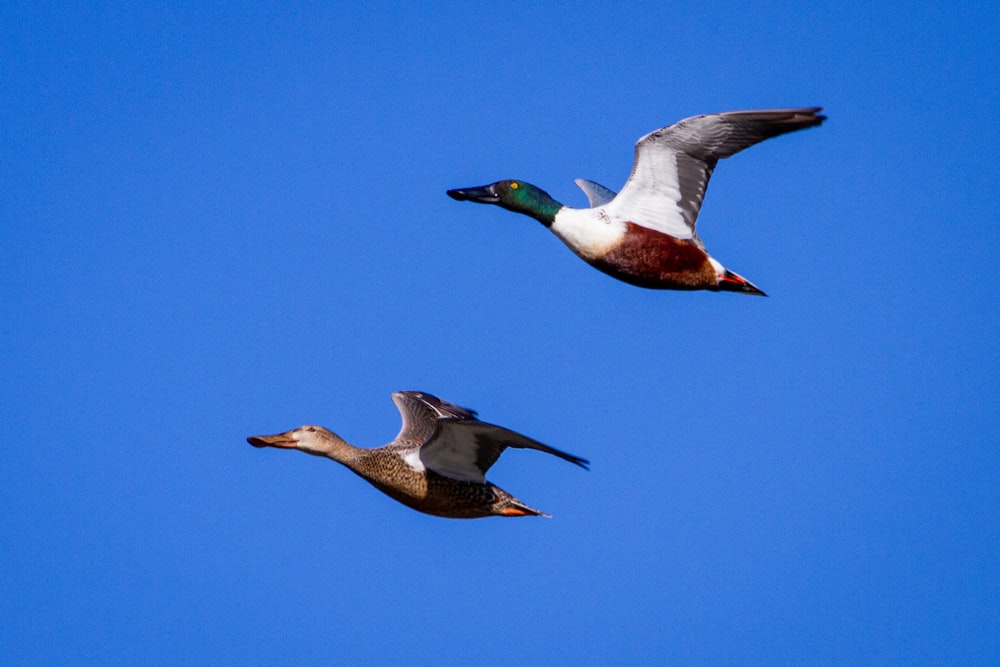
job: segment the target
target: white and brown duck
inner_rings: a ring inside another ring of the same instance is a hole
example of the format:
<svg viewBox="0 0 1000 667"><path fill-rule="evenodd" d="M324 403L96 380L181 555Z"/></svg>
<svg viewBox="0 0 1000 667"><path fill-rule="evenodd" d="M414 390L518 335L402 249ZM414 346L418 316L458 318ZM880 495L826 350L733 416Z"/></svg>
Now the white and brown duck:
<svg viewBox="0 0 1000 667"><path fill-rule="evenodd" d="M718 161L769 138L819 125L825 120L819 107L807 108L728 112L691 117L650 133L638 140L631 175L619 194L594 182L579 179L575 181L588 196L591 208L577 209L565 206L539 188L521 180L503 180L484 186L449 190L447 194L457 200L493 204L537 219L589 264L618 279L641 287L663 289L729 291L761 296L765 293L709 255L696 232L696 223L710 177Z"/></svg>
<svg viewBox="0 0 1000 667"><path fill-rule="evenodd" d="M301 450L307 453L328 458L342 464L389 496L414 509L432 515L451 518L475 518L493 516L546 516L485 479L485 474L507 447L538 450L557 456L586 469L589 464L587 460L559 450L502 427L479 421L475 412L422 392L402 391L391 395L402 416L402 428L394 440L382 447L371 449L355 447L322 426L307 425L276 435L248 437L248 442L255 447L272 447Z"/></svg>

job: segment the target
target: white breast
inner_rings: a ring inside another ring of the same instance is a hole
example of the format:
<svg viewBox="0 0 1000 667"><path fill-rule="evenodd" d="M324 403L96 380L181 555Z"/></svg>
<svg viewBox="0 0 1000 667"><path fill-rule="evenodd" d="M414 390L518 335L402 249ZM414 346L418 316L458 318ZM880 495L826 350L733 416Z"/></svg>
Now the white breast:
<svg viewBox="0 0 1000 667"><path fill-rule="evenodd" d="M564 206L556 215L550 229L554 233L575 252L584 259L590 260L600 258L620 243L626 231L626 226L624 222L609 215L604 207L585 209L575 209Z"/></svg>

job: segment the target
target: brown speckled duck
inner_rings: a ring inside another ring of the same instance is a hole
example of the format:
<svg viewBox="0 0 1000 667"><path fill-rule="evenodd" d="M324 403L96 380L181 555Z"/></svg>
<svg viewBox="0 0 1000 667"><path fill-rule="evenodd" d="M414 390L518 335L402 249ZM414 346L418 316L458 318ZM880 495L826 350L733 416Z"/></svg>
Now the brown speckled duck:
<svg viewBox="0 0 1000 667"><path fill-rule="evenodd" d="M583 178L575 181L588 196L591 208L575 209L562 205L541 189L521 180L504 180L485 186L449 190L447 194L457 200L492 204L536 218L590 265L620 280L641 287L663 289L728 291L765 296L764 292L711 257L696 232L696 222L710 177L719 159L725 158L769 138L819 125L825 120L817 106L809 108L729 112L691 117L648 134L637 141L632 172L620 194Z"/></svg>
<svg viewBox="0 0 1000 667"><path fill-rule="evenodd" d="M274 447L300 450L310 454L327 457L345 466L391 497L412 508L428 514L451 518L476 518L492 516L549 516L521 502L485 479L485 474L507 447L534 449L557 456L586 469L589 461L538 442L508 429L479 421L475 412L421 392L403 391L392 393L392 399L402 415L402 428L394 440L383 447L372 449L354 447L324 427L308 425L277 435L248 437L248 442L255 447Z"/></svg>

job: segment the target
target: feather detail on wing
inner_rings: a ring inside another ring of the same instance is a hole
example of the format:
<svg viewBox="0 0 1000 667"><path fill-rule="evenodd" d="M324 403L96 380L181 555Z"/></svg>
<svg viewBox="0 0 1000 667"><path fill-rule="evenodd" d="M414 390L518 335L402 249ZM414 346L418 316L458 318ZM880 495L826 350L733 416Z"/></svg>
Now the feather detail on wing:
<svg viewBox="0 0 1000 667"><path fill-rule="evenodd" d="M395 392L392 397L403 417L403 426L396 440L420 443L419 458L426 468L453 479L481 483L485 481L485 474L507 447L533 449L554 455L587 469L588 461L544 444L505 428L479 421L476 417L476 412L442 400L429 394L417 392Z"/></svg>
<svg viewBox="0 0 1000 667"><path fill-rule="evenodd" d="M487 472L507 447L539 450L557 456L585 468L589 466L586 460L561 451L505 428L482 422L444 419L439 421L439 431L436 437L421 447L420 458L429 469L451 478L467 481L483 482Z"/></svg>
<svg viewBox="0 0 1000 667"><path fill-rule="evenodd" d="M691 117L645 135L636 144L634 165L629 180L614 200L605 207L608 213L621 219L683 239L690 239L700 244L695 231L697 219L710 178L717 162L768 138L818 125L825 119L816 108L729 112Z"/></svg>
<svg viewBox="0 0 1000 667"><path fill-rule="evenodd" d="M453 404L426 393L415 391L400 391L392 394L392 399L400 412L402 419L401 429L394 441L405 442L421 445L431 439L437 431L439 418L476 419L476 412Z"/></svg>

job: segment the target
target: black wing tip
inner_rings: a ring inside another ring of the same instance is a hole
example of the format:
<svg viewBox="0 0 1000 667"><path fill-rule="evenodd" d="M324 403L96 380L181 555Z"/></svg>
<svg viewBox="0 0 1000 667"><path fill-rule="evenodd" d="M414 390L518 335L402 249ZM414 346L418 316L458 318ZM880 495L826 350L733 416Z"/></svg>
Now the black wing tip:
<svg viewBox="0 0 1000 667"><path fill-rule="evenodd" d="M590 469L590 462L588 459L581 457L553 448L548 448L552 451L550 452L555 454L561 458L582 468L589 471Z"/></svg>
<svg viewBox="0 0 1000 667"><path fill-rule="evenodd" d="M801 110L808 116L801 122L808 123L807 127L819 125L826 121L828 117L820 112L823 111L823 107L811 107Z"/></svg>
<svg viewBox="0 0 1000 667"><path fill-rule="evenodd" d="M821 113L825 107L819 106L808 107L775 109L763 109L723 112L717 115L724 116L757 116L759 120L772 123L792 125L802 129L819 125L827 120L827 116Z"/></svg>
<svg viewBox="0 0 1000 667"><path fill-rule="evenodd" d="M809 106L807 107L793 107L762 109L754 109L726 112L722 112L723 115L728 114L738 115L742 114L791 115L821 116L820 112L825 108L821 106Z"/></svg>
<svg viewBox="0 0 1000 667"><path fill-rule="evenodd" d="M820 113L824 107L805 107L780 110L769 112L765 111L760 113L770 116L771 120L766 122L773 123L775 127L780 127L782 133L819 126L827 120L827 116Z"/></svg>
<svg viewBox="0 0 1000 667"><path fill-rule="evenodd" d="M824 107L808 107L806 108L788 110L789 116L779 122L789 126L793 130L806 129L818 126L822 124L827 120L827 116L820 113Z"/></svg>
<svg viewBox="0 0 1000 667"><path fill-rule="evenodd" d="M505 428L483 422L479 424L510 433L523 439L519 441L510 437L496 439L504 446L517 449L531 449L555 456L590 471L590 461L586 459L545 444L518 433Z"/></svg>

